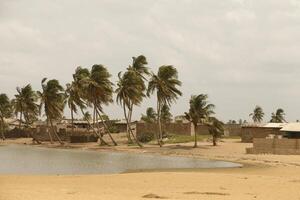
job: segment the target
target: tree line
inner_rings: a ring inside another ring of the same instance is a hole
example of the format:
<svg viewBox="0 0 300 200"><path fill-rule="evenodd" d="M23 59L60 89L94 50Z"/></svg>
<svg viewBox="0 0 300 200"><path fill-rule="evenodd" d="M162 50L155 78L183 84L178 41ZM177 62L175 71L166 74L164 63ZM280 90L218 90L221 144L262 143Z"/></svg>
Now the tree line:
<svg viewBox="0 0 300 200"><path fill-rule="evenodd" d="M47 127L47 132L52 144L54 136L59 143L64 144L54 126L54 122L63 118L63 113L66 106L70 109L72 132L74 131L74 115L80 112L91 128L94 134L99 135L100 145L110 145L103 137L107 133L112 144L117 145L104 118L105 113L103 107L108 105L114 102L113 94L116 93L116 101L122 108L127 125L127 135L128 143L135 143L141 147L143 146L136 137L131 126L133 112L135 107L140 106L144 99L148 97L155 96L157 101L156 110L147 110L147 115L152 116L149 120L158 124L158 130L156 134L157 144L162 147L163 143L162 122L165 123L170 117L169 109L182 94L179 87L183 84L178 78L178 71L173 65L161 65L156 73L150 71L146 57L143 55L132 58L132 63L122 72L118 72L118 80L115 85L111 80L111 75L106 67L100 64L95 64L91 68L77 67L72 77L72 81L63 87L58 80L43 78L41 82L41 89L35 92L29 84L21 88L17 87L17 93L11 101L5 93L0 94L0 126L1 136L4 141L5 137L4 132L7 127L5 122L5 118L9 118L15 115L19 120L19 127L30 128L39 117L43 115L46 117ZM192 123L196 129L199 123L208 124L210 132L213 136L214 145L216 145L216 139L223 131L222 122L212 116L214 113L214 105L208 102L208 97L205 93L198 95L192 95L189 103L190 107L184 116ZM41 142L31 133L32 139L39 143ZM194 147L197 147L197 136L195 133L195 143ZM103 126L99 127L98 120L100 120ZM92 115L86 110L92 109Z"/></svg>

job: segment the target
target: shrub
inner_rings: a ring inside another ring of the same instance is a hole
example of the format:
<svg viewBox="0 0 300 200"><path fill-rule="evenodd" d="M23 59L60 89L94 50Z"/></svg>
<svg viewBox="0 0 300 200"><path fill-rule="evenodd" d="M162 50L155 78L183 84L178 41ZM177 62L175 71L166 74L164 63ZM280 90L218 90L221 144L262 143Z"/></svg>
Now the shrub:
<svg viewBox="0 0 300 200"><path fill-rule="evenodd" d="M143 132L145 133L138 134L137 138L140 142L145 143L147 143L153 140L154 138L154 134L150 132Z"/></svg>

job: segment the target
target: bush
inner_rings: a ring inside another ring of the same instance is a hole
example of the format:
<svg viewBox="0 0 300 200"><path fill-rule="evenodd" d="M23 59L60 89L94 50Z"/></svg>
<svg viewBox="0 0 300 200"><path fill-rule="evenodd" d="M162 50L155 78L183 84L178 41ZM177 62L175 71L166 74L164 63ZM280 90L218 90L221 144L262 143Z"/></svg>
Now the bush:
<svg viewBox="0 0 300 200"><path fill-rule="evenodd" d="M113 133L118 133L121 131L116 127L118 126L110 126L109 129L110 132Z"/></svg>
<svg viewBox="0 0 300 200"><path fill-rule="evenodd" d="M154 134L150 132L144 132L146 133L142 133L137 136L137 138L140 142L145 143L147 143L153 140L154 138Z"/></svg>

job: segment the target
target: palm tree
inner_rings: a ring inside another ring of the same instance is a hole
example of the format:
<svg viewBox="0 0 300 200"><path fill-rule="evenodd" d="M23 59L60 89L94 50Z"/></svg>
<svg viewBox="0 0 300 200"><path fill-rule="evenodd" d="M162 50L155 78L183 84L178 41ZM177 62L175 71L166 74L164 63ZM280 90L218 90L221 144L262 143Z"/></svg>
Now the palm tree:
<svg viewBox="0 0 300 200"><path fill-rule="evenodd" d="M152 107L148 107L146 111L146 115L142 115L141 120L145 121L147 123L154 123L157 119L157 115L155 111Z"/></svg>
<svg viewBox="0 0 300 200"><path fill-rule="evenodd" d="M284 119L285 114L283 109L280 108L276 110L276 113L272 113L270 122L277 123L281 123L286 122L285 117Z"/></svg>
<svg viewBox="0 0 300 200"><path fill-rule="evenodd" d="M131 128L131 121L133 110L133 105L137 106L140 105L143 99L146 95L144 93L146 89L145 81L147 81L146 76L150 74L146 65L148 64L145 56L141 55L140 56L131 58L133 59L132 65L128 67L126 72L122 75L120 71L118 75L119 79L117 86L119 87L116 89L117 97L117 101L123 108L124 113L127 125L127 131L128 143L132 143L131 134L137 143L139 142L136 140ZM128 113L126 113L128 109Z"/></svg>
<svg viewBox="0 0 300 200"><path fill-rule="evenodd" d="M134 135L131 128L131 123L130 121L133 105L139 105L142 101L143 97L145 96L141 87L143 81L139 76L138 77L136 72L132 70L127 70L122 76L121 72L118 74L119 80L117 84L117 88L116 91L117 95L116 100L123 108L124 116L126 120L127 126L127 131L128 143L132 143L132 139L131 139L130 135L134 138L135 142L141 147L142 146L138 141Z"/></svg>
<svg viewBox="0 0 300 200"><path fill-rule="evenodd" d="M217 118L213 117L209 117L209 119L208 123L205 124L207 124L209 128L208 129L210 134L212 135L213 139L213 146L216 146L217 144L217 138L222 137L220 136L224 134L224 123L218 120Z"/></svg>
<svg viewBox="0 0 300 200"><path fill-rule="evenodd" d="M40 99L40 112L43 106L44 110L47 120L47 124L49 121L52 131L57 139L60 143L60 144L64 144L58 134L56 128L54 128L53 124L53 120L57 120L61 119L63 114L65 103L65 95L63 87L60 85L58 80L54 79L47 81L47 78L44 78L41 83L42 89L42 91L38 91L38 95ZM53 143L53 140L50 132L48 131L51 143Z"/></svg>
<svg viewBox="0 0 300 200"><path fill-rule="evenodd" d="M14 109L16 114L19 113L20 119L19 129L21 127L22 119L22 117L24 117L25 125L26 128L29 128L33 123L33 122L37 120L37 117L39 113L39 106L37 103L38 98L36 92L32 90L30 83L22 88L17 88L17 91L19 93L15 95L15 99L12 100L13 107ZM33 140L40 144L41 142L35 137L31 131L29 131L31 136Z"/></svg>
<svg viewBox="0 0 300 200"><path fill-rule="evenodd" d="M208 95L206 94L201 94L199 95L192 95L189 103L190 105L189 112L184 114L186 115L186 117L189 121L193 123L195 132L194 137L194 148L198 147L197 146L197 134L196 132L198 123L203 123L207 122L210 115L214 114L213 108L214 109L215 108L214 104L210 104L207 99L208 99Z"/></svg>
<svg viewBox="0 0 300 200"><path fill-rule="evenodd" d="M23 109L24 105L23 106L24 102L24 93L18 86L16 89L18 93L18 94L15 95L15 99L13 99L11 103L12 103L13 109L16 116L17 118L19 113L19 129L21 129L23 113L24 107Z"/></svg>
<svg viewBox="0 0 300 200"><path fill-rule="evenodd" d="M178 74L177 69L170 65L164 65L159 68L157 75L152 73L152 76L149 82L148 87L148 92L147 90L148 97L156 91L157 101L157 120L159 132L159 136L157 136L158 143L161 147L162 145L162 136L161 115L161 110L163 105L167 105L169 106L174 102L175 102L178 97L182 95L181 91L177 88L177 86L181 86L181 81L178 80Z"/></svg>
<svg viewBox="0 0 300 200"><path fill-rule="evenodd" d="M2 94L4 93L0 94L0 120L1 136L3 140L5 140L5 136L4 133L6 125L4 118L10 118L13 112L12 110L12 106L10 101L6 94Z"/></svg>
<svg viewBox="0 0 300 200"><path fill-rule="evenodd" d="M115 146L117 145L116 141L113 138L102 116L105 114L103 110L103 105L108 105L108 104L113 102L112 96L113 92L113 84L109 79L111 76L107 70L103 65L98 65L96 64L92 66L92 69L89 78L84 80L85 82L87 94L87 101L92 105L97 119L99 117L104 127L110 138Z"/></svg>
<svg viewBox="0 0 300 200"><path fill-rule="evenodd" d="M71 114L72 134L73 132L74 134L74 113L77 114L78 108L78 107L81 109L85 108L85 103L82 99L80 95L80 88L78 87L77 86L76 82L73 81L71 84L67 84L66 87L66 92L65 90L67 100L67 104L70 110Z"/></svg>
<svg viewBox="0 0 300 200"><path fill-rule="evenodd" d="M91 108L91 104L89 101L89 94L87 89L90 82L90 72L87 68L83 68L79 66L80 67L77 67L74 74L73 73L73 78L72 87L75 88L76 94L76 99L80 98L82 102L78 100L76 100L77 104L78 108L79 107L84 119L88 124L90 128L91 128L95 135L99 136L102 145L103 144L108 145L102 137L102 135L98 133L98 132L92 125L91 120L91 116L89 112L85 112L84 110L87 106Z"/></svg>
<svg viewBox="0 0 300 200"><path fill-rule="evenodd" d="M258 122L258 123L262 122L264 115L263 109L259 106L257 105L253 111L253 113L250 113L249 116L252 117L252 118L255 123Z"/></svg>

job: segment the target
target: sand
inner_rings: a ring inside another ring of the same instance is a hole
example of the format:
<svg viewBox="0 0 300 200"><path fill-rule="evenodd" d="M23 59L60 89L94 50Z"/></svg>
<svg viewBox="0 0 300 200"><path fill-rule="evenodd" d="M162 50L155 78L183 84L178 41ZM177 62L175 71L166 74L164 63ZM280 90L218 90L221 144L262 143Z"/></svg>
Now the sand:
<svg viewBox="0 0 300 200"><path fill-rule="evenodd" d="M66 148L78 148L91 149L97 151L125 151L135 153L151 153L171 155L200 157L204 158L225 160L243 163L246 167L231 169L215 169L160 172L147 172L107 175L50 176L27 176L5 175L0 175L0 200L69 200L120 199L202 199L273 199L300 199L300 156L270 155L249 155L245 154L245 148L252 145L248 144L239 143L238 140L225 140L216 147L214 147L209 143L203 142L199 144L200 147L196 149L191 148L192 144L168 145L162 148L151 146L147 146L143 149L122 145L118 147L100 147L96 144L82 145L66 145ZM7 140L4 144L17 143L21 144L30 142L27 140ZM45 144L46 146L56 148L56 145Z"/></svg>

